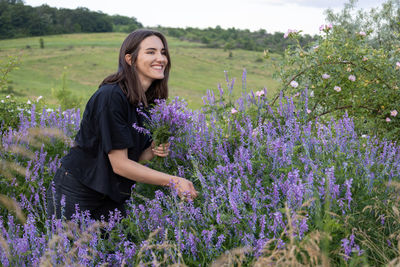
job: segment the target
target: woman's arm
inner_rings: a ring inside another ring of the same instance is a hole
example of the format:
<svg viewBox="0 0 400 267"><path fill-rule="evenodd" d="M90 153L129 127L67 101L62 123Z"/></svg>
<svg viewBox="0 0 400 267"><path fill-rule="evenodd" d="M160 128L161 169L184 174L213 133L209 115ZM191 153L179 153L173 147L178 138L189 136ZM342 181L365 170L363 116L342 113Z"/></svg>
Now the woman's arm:
<svg viewBox="0 0 400 267"><path fill-rule="evenodd" d="M180 177L174 176L161 172L154 170L132 160L128 159L127 149L122 149L120 150L111 150L108 155L112 168L115 173L119 175L138 182L156 185L167 186L174 184L176 187L180 196L184 195L184 193L189 193L192 198L197 197L197 193L192 183L186 179Z"/></svg>

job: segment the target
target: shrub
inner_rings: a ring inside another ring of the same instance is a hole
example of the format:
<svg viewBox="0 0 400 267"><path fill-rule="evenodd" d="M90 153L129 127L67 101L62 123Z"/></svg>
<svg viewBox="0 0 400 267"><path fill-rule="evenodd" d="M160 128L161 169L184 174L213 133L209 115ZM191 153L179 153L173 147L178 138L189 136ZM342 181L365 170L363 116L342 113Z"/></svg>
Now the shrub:
<svg viewBox="0 0 400 267"><path fill-rule="evenodd" d="M12 82L9 78L8 76L10 72L16 69L18 69L19 62L19 58L14 56L9 56L6 62L4 62L0 60L0 91L4 93L11 93L12 91L12 86L10 85Z"/></svg>
<svg viewBox="0 0 400 267"><path fill-rule="evenodd" d="M374 47L367 39L375 33L368 31L349 32L347 28L340 25L321 25L322 34L312 46L302 47L299 42L286 50L284 59L281 66L280 74L283 84L283 92L296 98L304 89L308 87L309 101L309 109L305 112L310 113L311 117L327 121L332 117L339 118L346 114L353 118L358 132L363 134L374 135L399 141L400 133L400 118L397 114L400 110L400 46L393 50L388 50ZM297 40L299 34L295 32L287 33L288 37Z"/></svg>
<svg viewBox="0 0 400 267"><path fill-rule="evenodd" d="M55 98L56 96L56 98L61 106L61 109L64 110L75 108L77 108L81 106L83 99L83 98L72 94L71 90L68 89L67 84L67 75L65 71L62 75L62 84L61 88L56 89L52 87L52 93Z"/></svg>

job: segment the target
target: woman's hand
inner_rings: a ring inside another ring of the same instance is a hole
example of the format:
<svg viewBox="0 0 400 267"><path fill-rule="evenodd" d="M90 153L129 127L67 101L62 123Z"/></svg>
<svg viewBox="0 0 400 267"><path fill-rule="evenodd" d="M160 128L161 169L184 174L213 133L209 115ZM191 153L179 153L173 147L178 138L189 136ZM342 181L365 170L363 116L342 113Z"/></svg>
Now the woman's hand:
<svg viewBox="0 0 400 267"><path fill-rule="evenodd" d="M154 155L161 157L167 157L169 155L169 151L170 143L168 143L162 144L156 147L154 141L153 141L151 145L151 148Z"/></svg>
<svg viewBox="0 0 400 267"><path fill-rule="evenodd" d="M158 145L160 146L155 147L155 143L153 141L151 145L151 146L147 148L147 149L143 151L139 158L139 162L147 161L151 161L155 156L166 157L169 155L169 149L170 145L169 143Z"/></svg>
<svg viewBox="0 0 400 267"><path fill-rule="evenodd" d="M189 197L187 198L193 199L197 197L198 193L195 189L192 182L184 178L178 177L174 177L172 180L172 184L178 192L178 195L182 198Z"/></svg>

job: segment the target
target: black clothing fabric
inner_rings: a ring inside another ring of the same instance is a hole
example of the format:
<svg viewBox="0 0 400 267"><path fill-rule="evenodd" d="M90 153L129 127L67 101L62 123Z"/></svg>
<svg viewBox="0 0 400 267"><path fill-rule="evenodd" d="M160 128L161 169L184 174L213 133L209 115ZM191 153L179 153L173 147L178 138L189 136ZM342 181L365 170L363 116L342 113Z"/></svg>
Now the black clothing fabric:
<svg viewBox="0 0 400 267"><path fill-rule="evenodd" d="M70 150L69 154L64 157L61 162L63 167L68 171L81 183L87 187L101 194L105 195L114 201L119 203L123 202L130 197L131 188L134 182L118 175L113 172L108 156L109 152L114 149L128 149L128 158L137 162L141 154L151 144L151 140L150 136L139 132L131 125L135 124L143 128L144 116L137 112L137 107L129 103L127 98L118 84L107 84L100 87L89 100L84 111L80 127L75 139L76 146Z"/></svg>
<svg viewBox="0 0 400 267"><path fill-rule="evenodd" d="M47 215L50 219L53 214L56 218L60 219L64 216L68 221L76 211L76 205L79 205L79 211L82 212L88 210L92 219L101 220L101 216L104 216L103 220L108 220L109 211L115 211L116 208L120 211L122 216L126 215L124 204L116 202L105 195L95 191L84 185L69 172L61 166L57 171L54 177L54 193L51 185L46 192L47 208ZM62 196L65 196L64 203L61 205Z"/></svg>

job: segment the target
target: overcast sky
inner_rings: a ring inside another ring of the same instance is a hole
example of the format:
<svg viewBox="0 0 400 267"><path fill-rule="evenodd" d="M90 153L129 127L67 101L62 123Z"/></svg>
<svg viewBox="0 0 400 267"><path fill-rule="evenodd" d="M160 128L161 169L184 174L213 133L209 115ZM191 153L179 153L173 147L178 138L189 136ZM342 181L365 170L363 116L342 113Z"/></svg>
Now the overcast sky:
<svg viewBox="0 0 400 267"><path fill-rule="evenodd" d="M226 28L234 27L238 29L248 29L252 31L263 29L271 33L276 31L285 32L289 29L296 29L311 34L316 34L320 25L325 23L324 10L331 8L338 11L342 9L346 0L232 0L110 0L106 1L96 0L24 0L25 4L35 6L46 4L52 7L73 9L79 7L85 7L93 11L99 11L112 15L117 14L135 18L145 26L158 26L156 25L175 27L194 27L203 28L219 26ZM358 0L357 8L367 9L380 6L386 0Z"/></svg>

